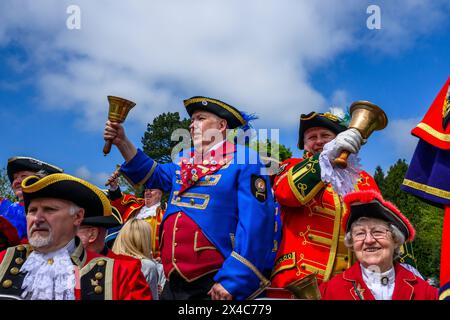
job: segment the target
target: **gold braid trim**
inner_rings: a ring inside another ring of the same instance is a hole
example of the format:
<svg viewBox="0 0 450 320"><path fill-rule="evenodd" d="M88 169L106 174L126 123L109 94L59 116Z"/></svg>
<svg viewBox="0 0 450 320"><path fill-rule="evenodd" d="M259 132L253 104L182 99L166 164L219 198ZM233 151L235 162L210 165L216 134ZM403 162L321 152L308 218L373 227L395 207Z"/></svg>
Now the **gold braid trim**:
<svg viewBox="0 0 450 320"><path fill-rule="evenodd" d="M103 192L98 188L94 185L86 181L76 177L66 174L61 173L57 173L43 177L45 178L40 178L36 176L30 176L26 178L22 181L22 188L23 192L28 193L34 193L39 191L45 188L50 185L60 182L68 181L72 181L82 185L97 195L102 204L103 208L103 215L106 216L111 214L111 206L109 200ZM38 179L37 181L29 185L27 185L29 181L33 181L34 179Z"/></svg>
<svg viewBox="0 0 450 320"><path fill-rule="evenodd" d="M448 290L444 290L439 296L439 300L444 300L448 297L450 297L450 289L446 289Z"/></svg>
<svg viewBox="0 0 450 320"><path fill-rule="evenodd" d="M450 142L450 134L445 134L438 131L433 128L427 124L422 122L416 126L416 127L421 129L438 139L445 142Z"/></svg>
<svg viewBox="0 0 450 320"><path fill-rule="evenodd" d="M246 299L250 300L253 299L258 295L266 288L269 286L271 282L263 276L261 272L249 261L234 251L231 254L232 258L233 257L253 271L256 276L261 280L260 287L259 289L252 294Z"/></svg>
<svg viewBox="0 0 450 320"><path fill-rule="evenodd" d="M450 200L450 192L440 189L426 185L412 181L408 179L404 179L403 183L402 184L409 187L422 191L429 194Z"/></svg>
<svg viewBox="0 0 450 320"><path fill-rule="evenodd" d="M245 122L242 116L235 110L229 106L224 103L213 99L207 98L193 98L195 99L190 99L185 102L185 106L187 107L189 105L194 103L198 103L204 101L210 102L215 104L218 105L234 115L241 123L243 125L245 125Z"/></svg>

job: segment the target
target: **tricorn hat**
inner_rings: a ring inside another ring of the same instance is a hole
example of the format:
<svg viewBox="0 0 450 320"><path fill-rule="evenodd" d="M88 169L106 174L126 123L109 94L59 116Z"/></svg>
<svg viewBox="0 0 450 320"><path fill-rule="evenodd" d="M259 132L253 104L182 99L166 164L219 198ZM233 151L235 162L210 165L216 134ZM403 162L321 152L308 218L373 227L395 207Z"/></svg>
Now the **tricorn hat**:
<svg viewBox="0 0 450 320"><path fill-rule="evenodd" d="M390 202L383 199L382 195L378 192L371 190L367 190L363 191L359 191L350 193L344 197L345 209L346 211L343 218L343 225L345 232L349 232L352 223L362 217L373 218L383 220L397 227L405 237L405 240L412 241L415 235L415 230L408 219L404 216L396 206Z"/></svg>
<svg viewBox="0 0 450 320"><path fill-rule="evenodd" d="M308 114L301 114L300 120L299 131L299 138L298 145L299 149L304 149L304 134L307 129L314 127L322 127L330 130L336 134L345 131L347 127L340 118L333 114L329 112L323 113L312 112Z"/></svg>
<svg viewBox="0 0 450 320"><path fill-rule="evenodd" d="M48 174L57 173L62 173L63 169L36 159L29 157L24 157L19 156L8 159L7 170L7 174L10 181L12 183L14 179L14 174L21 171L29 171L33 172L44 171Z"/></svg>
<svg viewBox="0 0 450 320"><path fill-rule="evenodd" d="M112 207L112 214L107 216L98 216L88 217L84 218L81 224L84 225L98 227L102 227L106 229L114 228L123 224L123 221L121 216L118 210L113 206Z"/></svg>
<svg viewBox="0 0 450 320"><path fill-rule="evenodd" d="M230 105L224 102L219 100L201 96L196 96L183 101L188 113L191 118L193 113L198 110L210 112L226 120L229 128L232 129L247 125L249 121L255 119L255 116L250 116L242 112Z"/></svg>
<svg viewBox="0 0 450 320"><path fill-rule="evenodd" d="M73 202L78 206L85 209L85 217L104 216L108 216L112 214L110 202L106 196L99 188L88 182L79 178L67 174L57 173L40 178L36 176L30 176L22 181L22 186L25 208L27 213L31 200L38 198L53 198L67 200Z"/></svg>

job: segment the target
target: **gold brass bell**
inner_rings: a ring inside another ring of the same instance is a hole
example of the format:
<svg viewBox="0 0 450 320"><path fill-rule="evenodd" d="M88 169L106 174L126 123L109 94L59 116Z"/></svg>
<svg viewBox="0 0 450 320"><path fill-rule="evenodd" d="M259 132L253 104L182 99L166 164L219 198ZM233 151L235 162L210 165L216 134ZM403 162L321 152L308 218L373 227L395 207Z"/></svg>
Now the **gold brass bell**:
<svg viewBox="0 0 450 320"><path fill-rule="evenodd" d="M362 137L366 139L371 135L373 131L382 130L387 126L388 121L387 117L385 113L381 108L374 104L368 101L361 100L353 103L350 108L351 120L348 128L356 128L360 132ZM349 151L343 150L339 157L334 160L334 164L341 168L347 168L347 159L350 153Z"/></svg>

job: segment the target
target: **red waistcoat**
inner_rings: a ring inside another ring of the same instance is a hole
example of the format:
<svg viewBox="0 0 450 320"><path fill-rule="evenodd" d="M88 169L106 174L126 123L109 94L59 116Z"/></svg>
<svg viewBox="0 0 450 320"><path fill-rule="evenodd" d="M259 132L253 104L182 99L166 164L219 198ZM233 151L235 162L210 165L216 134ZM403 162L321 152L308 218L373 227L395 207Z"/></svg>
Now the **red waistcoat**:
<svg viewBox="0 0 450 320"><path fill-rule="evenodd" d="M168 217L164 223L161 238L161 257L166 277L169 278L170 274L175 271L187 281L190 282L195 280L206 274L216 271L222 266L224 259L220 253L207 238L196 223L184 213L178 212Z"/></svg>

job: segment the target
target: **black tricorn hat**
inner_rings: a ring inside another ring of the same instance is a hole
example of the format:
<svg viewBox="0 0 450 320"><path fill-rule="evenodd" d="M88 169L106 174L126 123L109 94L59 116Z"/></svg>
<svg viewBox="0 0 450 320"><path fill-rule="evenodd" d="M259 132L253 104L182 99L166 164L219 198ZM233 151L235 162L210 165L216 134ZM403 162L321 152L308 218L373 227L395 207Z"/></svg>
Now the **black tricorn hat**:
<svg viewBox="0 0 450 320"><path fill-rule="evenodd" d="M98 188L92 184L84 180L67 174L59 173L55 173L41 178L34 176L30 176L22 181L22 188L26 213L31 200L38 198L53 198L67 200L73 202L78 206L85 209L85 217L104 216L108 216L112 214L111 204L105 194Z"/></svg>
<svg viewBox="0 0 450 320"><path fill-rule="evenodd" d="M245 119L240 111L228 104L224 102L219 100L201 96L196 96L183 101L190 118L194 112L198 110L210 112L226 120L229 128L234 129L247 124L247 120Z"/></svg>
<svg viewBox="0 0 450 320"><path fill-rule="evenodd" d="M123 221L121 216L118 210L113 206L112 207L112 214L108 216L98 216L88 217L84 218L81 224L84 225L98 227L102 227L106 229L114 228L123 224Z"/></svg>
<svg viewBox="0 0 450 320"><path fill-rule="evenodd" d="M13 177L15 173L22 171L29 171L33 172L44 171L48 174L57 173L62 173L63 169L36 159L29 157L23 157L19 156L8 159L7 170L7 174L11 184L14 178Z"/></svg>
<svg viewBox="0 0 450 320"><path fill-rule="evenodd" d="M328 113L322 113L312 112L308 114L302 114L300 118L299 134L299 138L298 145L299 149L304 149L304 134L307 129L314 127L322 127L328 129L337 134L346 130L348 127L340 123L341 119L331 113L327 112Z"/></svg>

